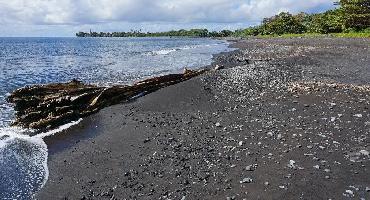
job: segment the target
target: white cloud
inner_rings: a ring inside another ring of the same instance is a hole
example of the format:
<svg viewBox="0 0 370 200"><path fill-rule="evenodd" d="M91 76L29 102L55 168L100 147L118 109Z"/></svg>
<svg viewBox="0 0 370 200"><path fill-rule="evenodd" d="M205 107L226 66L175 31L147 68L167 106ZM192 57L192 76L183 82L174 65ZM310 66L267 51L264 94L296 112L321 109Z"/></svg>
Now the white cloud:
<svg viewBox="0 0 370 200"><path fill-rule="evenodd" d="M294 13L302 11L309 12L319 12L333 7L333 0L0 0L0 25L1 29L0 36L63 36L67 35L72 36L74 32L80 30L87 31L91 28L95 31L124 31L132 29L142 29L145 31L160 31L172 29L199 27L204 27L213 30L218 30L226 28L238 28L253 24L257 24L264 18L275 14L281 11L288 11Z"/></svg>
<svg viewBox="0 0 370 200"><path fill-rule="evenodd" d="M89 24L110 22L114 21L137 22L161 22L212 23L218 22L234 23L248 21L257 21L264 17L270 16L280 11L288 11L292 12L305 11L313 11L322 8L328 8L334 3L329 0L306 0L302 1L296 0L11 0L0 0L0 23L35 24Z"/></svg>

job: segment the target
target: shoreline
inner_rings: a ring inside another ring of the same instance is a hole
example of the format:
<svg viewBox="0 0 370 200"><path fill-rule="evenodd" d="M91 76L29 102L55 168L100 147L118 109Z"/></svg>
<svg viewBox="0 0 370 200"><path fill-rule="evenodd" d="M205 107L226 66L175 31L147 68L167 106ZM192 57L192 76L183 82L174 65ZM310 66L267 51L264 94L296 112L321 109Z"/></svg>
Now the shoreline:
<svg viewBox="0 0 370 200"><path fill-rule="evenodd" d="M294 39L277 38L240 40L230 45L240 50L218 54L210 66L224 65L226 69L205 74L144 96L130 103L114 105L86 118L77 125L50 138L45 138L49 151L49 180L37 195L38 199L60 198L75 199L184 199L298 199L322 199L352 197L369 198L370 179L366 174L370 172L368 150L368 107L370 100L368 93L349 88L348 83L369 85L370 75L369 39L314 38ZM330 81L344 84L333 89L328 84L316 85L303 85L309 81L323 82Z"/></svg>
<svg viewBox="0 0 370 200"><path fill-rule="evenodd" d="M99 134L91 129L87 130L89 131L84 130L84 134L73 134L69 133L69 129L73 128L82 129L88 124L98 123L88 115L87 117L81 118L77 124L73 121L67 124L73 124L70 128L64 129L56 134L54 134L44 137L44 140L48 147L49 155L52 155L58 152L65 150L74 146L74 141L78 142L85 139L94 137ZM211 64L194 69L198 71L203 70L214 70L216 65L222 65L222 67L225 67L223 62L217 62L215 59L220 56L227 56L233 54L239 50L238 48L234 48L233 45L239 40L235 39L224 39L220 38L215 40L222 40L229 43L228 49L235 49L215 54L214 53L212 60L213 60ZM121 104L129 104L137 100L138 98L129 101L120 103ZM104 109L117 105L118 104L110 106L102 109ZM83 122L87 124L78 125ZM153 92L151 92L144 95L145 96ZM143 96L139 97L140 98ZM91 114L94 115L96 114Z"/></svg>
<svg viewBox="0 0 370 200"><path fill-rule="evenodd" d="M70 141L78 141L88 138L92 138L99 134L92 130L84 131L87 134L78 134L74 135L69 133L69 129L74 128L79 129L86 126L84 123L80 128L79 124L84 121L87 121L86 124L90 124L97 123L96 120L90 118L90 115L79 119L78 122L72 121L67 124L61 126L63 126L71 124L71 126L66 129L63 129L56 134L52 134L47 136L43 138L48 147L49 155L58 152L62 151L69 148L73 146L73 142ZM218 54L213 54L212 63L208 65L200 67L197 69L192 69L198 71L205 70L209 70L207 73L211 70L215 69L216 65L221 65L222 68L228 67L232 67L229 63L221 61L216 61L217 58L221 56L229 56L234 54L240 50L232 45L237 43L239 39L233 38L212 38L216 40L221 40L227 42L229 46L228 45L229 50L224 52L216 53ZM136 101L139 98L144 96L140 96L129 101L123 102L118 104L129 104ZM103 108L104 109L118 105L116 104ZM142 81L146 79L140 79L132 82ZM154 92L148 92L145 96ZM197 76L203 76L201 74ZM48 131L54 131L53 129ZM60 127L57 127L58 130ZM165 88L170 86L166 86Z"/></svg>

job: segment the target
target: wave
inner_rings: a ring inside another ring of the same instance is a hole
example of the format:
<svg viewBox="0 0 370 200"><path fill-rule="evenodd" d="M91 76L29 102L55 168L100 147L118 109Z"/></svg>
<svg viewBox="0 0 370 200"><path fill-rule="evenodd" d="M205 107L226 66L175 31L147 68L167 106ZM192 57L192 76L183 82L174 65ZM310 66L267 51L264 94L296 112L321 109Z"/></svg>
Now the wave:
<svg viewBox="0 0 370 200"><path fill-rule="evenodd" d="M163 50L158 50L150 52L151 55L167 55L171 53L180 50L178 49L161 49Z"/></svg>
<svg viewBox="0 0 370 200"><path fill-rule="evenodd" d="M173 52L184 50L194 49L199 48L212 46L208 44L205 45L188 45L176 48L164 49L151 51L149 54L154 56L157 55L167 55Z"/></svg>
<svg viewBox="0 0 370 200"><path fill-rule="evenodd" d="M34 194L40 190L47 182L49 174L48 165L47 167L48 151L47 146L43 139L44 138L50 136L67 129L77 124L83 120L81 119L61 126L50 131L41 133L34 136L30 136L36 130L17 128L19 127L10 127L0 128L0 177L2 177L0 181L0 193L2 198L9 199L32 199Z"/></svg>

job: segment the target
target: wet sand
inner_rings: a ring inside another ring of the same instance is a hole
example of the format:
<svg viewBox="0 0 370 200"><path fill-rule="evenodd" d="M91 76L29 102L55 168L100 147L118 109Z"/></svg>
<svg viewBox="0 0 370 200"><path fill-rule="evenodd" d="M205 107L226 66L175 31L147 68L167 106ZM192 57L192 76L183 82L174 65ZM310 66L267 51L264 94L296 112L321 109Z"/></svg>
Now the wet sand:
<svg viewBox="0 0 370 200"><path fill-rule="evenodd" d="M112 106L86 118L79 124L45 141L49 147L49 180L37 195L36 199L325 199L370 199L370 160L369 151L370 113L370 76L370 39L310 38L290 39L260 39L238 40L232 45L240 50L229 53L223 53L215 57L213 65L224 65L225 69L210 72L182 83L165 88L140 98L130 103Z"/></svg>

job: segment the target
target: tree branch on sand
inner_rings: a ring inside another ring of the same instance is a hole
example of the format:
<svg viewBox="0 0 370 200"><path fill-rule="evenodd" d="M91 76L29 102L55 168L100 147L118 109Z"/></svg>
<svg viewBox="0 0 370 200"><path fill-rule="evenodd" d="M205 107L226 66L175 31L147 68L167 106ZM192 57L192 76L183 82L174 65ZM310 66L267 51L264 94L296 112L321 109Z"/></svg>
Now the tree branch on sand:
<svg viewBox="0 0 370 200"><path fill-rule="evenodd" d="M16 90L7 98L8 102L13 103L16 111L16 118L12 125L33 129L46 130L54 128L64 124L95 113L101 109L108 106L131 100L139 95L146 94L167 86L175 84L189 79L205 72L205 70L194 71L185 69L184 74L173 74L152 78L137 82L132 85L120 85L108 87L102 87L83 83L79 81L75 80L65 83L57 83L42 85L27 86Z"/></svg>

